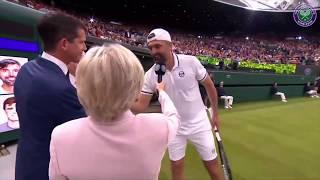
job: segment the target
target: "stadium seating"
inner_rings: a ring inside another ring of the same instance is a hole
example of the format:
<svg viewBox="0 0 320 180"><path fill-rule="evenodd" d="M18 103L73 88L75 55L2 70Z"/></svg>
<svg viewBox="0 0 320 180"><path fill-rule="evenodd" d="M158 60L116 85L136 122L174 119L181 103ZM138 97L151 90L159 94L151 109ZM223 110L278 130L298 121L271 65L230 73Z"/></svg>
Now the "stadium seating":
<svg viewBox="0 0 320 180"><path fill-rule="evenodd" d="M242 61L243 60L261 63L282 64L299 64L318 65L320 61L320 50L319 37L309 37L311 36L289 38L285 39L276 35L264 34L258 34L253 37L248 37L241 35L230 35L226 36L220 35L201 36L193 34L189 34L178 32L172 32L171 31L175 48L175 52L180 53L194 55L203 55L222 59ZM89 35L105 39L128 44L140 47L146 47L147 46L145 37L150 29L148 26L129 26L114 22L106 22L98 18L86 17L88 16L70 14L82 20L83 23L87 26ZM30 0L24 1L20 0L10 0L12 1L40 11L46 12L55 11L55 12L68 13L62 9L58 9L51 5L44 4L35 0Z"/></svg>

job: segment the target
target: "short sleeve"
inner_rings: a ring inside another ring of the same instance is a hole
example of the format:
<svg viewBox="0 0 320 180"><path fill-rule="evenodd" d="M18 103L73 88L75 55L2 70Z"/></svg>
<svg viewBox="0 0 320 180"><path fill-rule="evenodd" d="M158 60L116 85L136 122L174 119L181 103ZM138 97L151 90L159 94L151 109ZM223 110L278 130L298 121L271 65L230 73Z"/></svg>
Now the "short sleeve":
<svg viewBox="0 0 320 180"><path fill-rule="evenodd" d="M203 81L207 76L207 71L201 63L195 56L193 60L193 62L192 60L194 71L195 71L196 79L199 81Z"/></svg>
<svg viewBox="0 0 320 180"><path fill-rule="evenodd" d="M151 73L152 73L152 68L148 71L147 71L144 77L144 82L141 93L148 95L153 95L154 91L155 93L156 87L156 82Z"/></svg>

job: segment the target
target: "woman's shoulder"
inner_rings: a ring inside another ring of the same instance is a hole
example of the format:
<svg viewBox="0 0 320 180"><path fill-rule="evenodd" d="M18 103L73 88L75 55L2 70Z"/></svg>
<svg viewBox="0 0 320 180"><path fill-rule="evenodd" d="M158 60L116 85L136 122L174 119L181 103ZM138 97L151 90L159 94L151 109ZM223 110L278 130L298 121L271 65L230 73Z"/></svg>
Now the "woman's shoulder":
<svg viewBox="0 0 320 180"><path fill-rule="evenodd" d="M140 122L140 123L152 125L157 126L162 125L160 124L166 125L168 120L167 121L167 117L163 114L159 113L140 113L142 114L137 114L136 116L136 120Z"/></svg>
<svg viewBox="0 0 320 180"><path fill-rule="evenodd" d="M73 133L78 131L82 129L81 128L88 119L88 117L83 117L85 118L81 118L69 121L58 126L54 128L53 132L52 133L52 137L57 136L65 136L65 135L69 136Z"/></svg>
<svg viewBox="0 0 320 180"><path fill-rule="evenodd" d="M136 115L134 122L135 125L133 129L138 130L143 136L148 137L153 137L154 142L166 142L166 140L168 136L169 129L168 122L168 116L167 118L164 114L158 113L144 113Z"/></svg>

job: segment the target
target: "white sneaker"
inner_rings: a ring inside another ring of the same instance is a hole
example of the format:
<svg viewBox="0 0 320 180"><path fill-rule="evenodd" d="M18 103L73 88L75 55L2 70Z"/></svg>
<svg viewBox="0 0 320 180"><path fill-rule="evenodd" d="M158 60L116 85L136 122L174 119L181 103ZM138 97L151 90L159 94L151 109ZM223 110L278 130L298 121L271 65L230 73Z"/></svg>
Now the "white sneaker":
<svg viewBox="0 0 320 180"><path fill-rule="evenodd" d="M227 106L231 109L232 109L232 106L231 105Z"/></svg>
<svg viewBox="0 0 320 180"><path fill-rule="evenodd" d="M225 109L229 109L229 107L227 106L225 106Z"/></svg>
<svg viewBox="0 0 320 180"><path fill-rule="evenodd" d="M287 100L282 100L282 102L287 102Z"/></svg>

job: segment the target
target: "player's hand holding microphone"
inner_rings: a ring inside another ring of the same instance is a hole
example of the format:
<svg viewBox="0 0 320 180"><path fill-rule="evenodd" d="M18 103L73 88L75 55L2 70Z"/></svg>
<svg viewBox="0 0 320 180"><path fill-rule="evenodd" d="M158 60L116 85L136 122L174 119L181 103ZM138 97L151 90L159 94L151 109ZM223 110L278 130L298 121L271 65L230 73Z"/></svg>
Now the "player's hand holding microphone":
<svg viewBox="0 0 320 180"><path fill-rule="evenodd" d="M165 87L165 86L164 82L160 82L162 83L157 83L157 84L156 88L158 92L164 91Z"/></svg>
<svg viewBox="0 0 320 180"><path fill-rule="evenodd" d="M165 74L166 70L165 64L161 63L157 63L155 66L155 72L157 75L158 76L157 81L157 85L156 87L158 92L163 91L164 91L165 85L163 81L162 80L163 75Z"/></svg>

